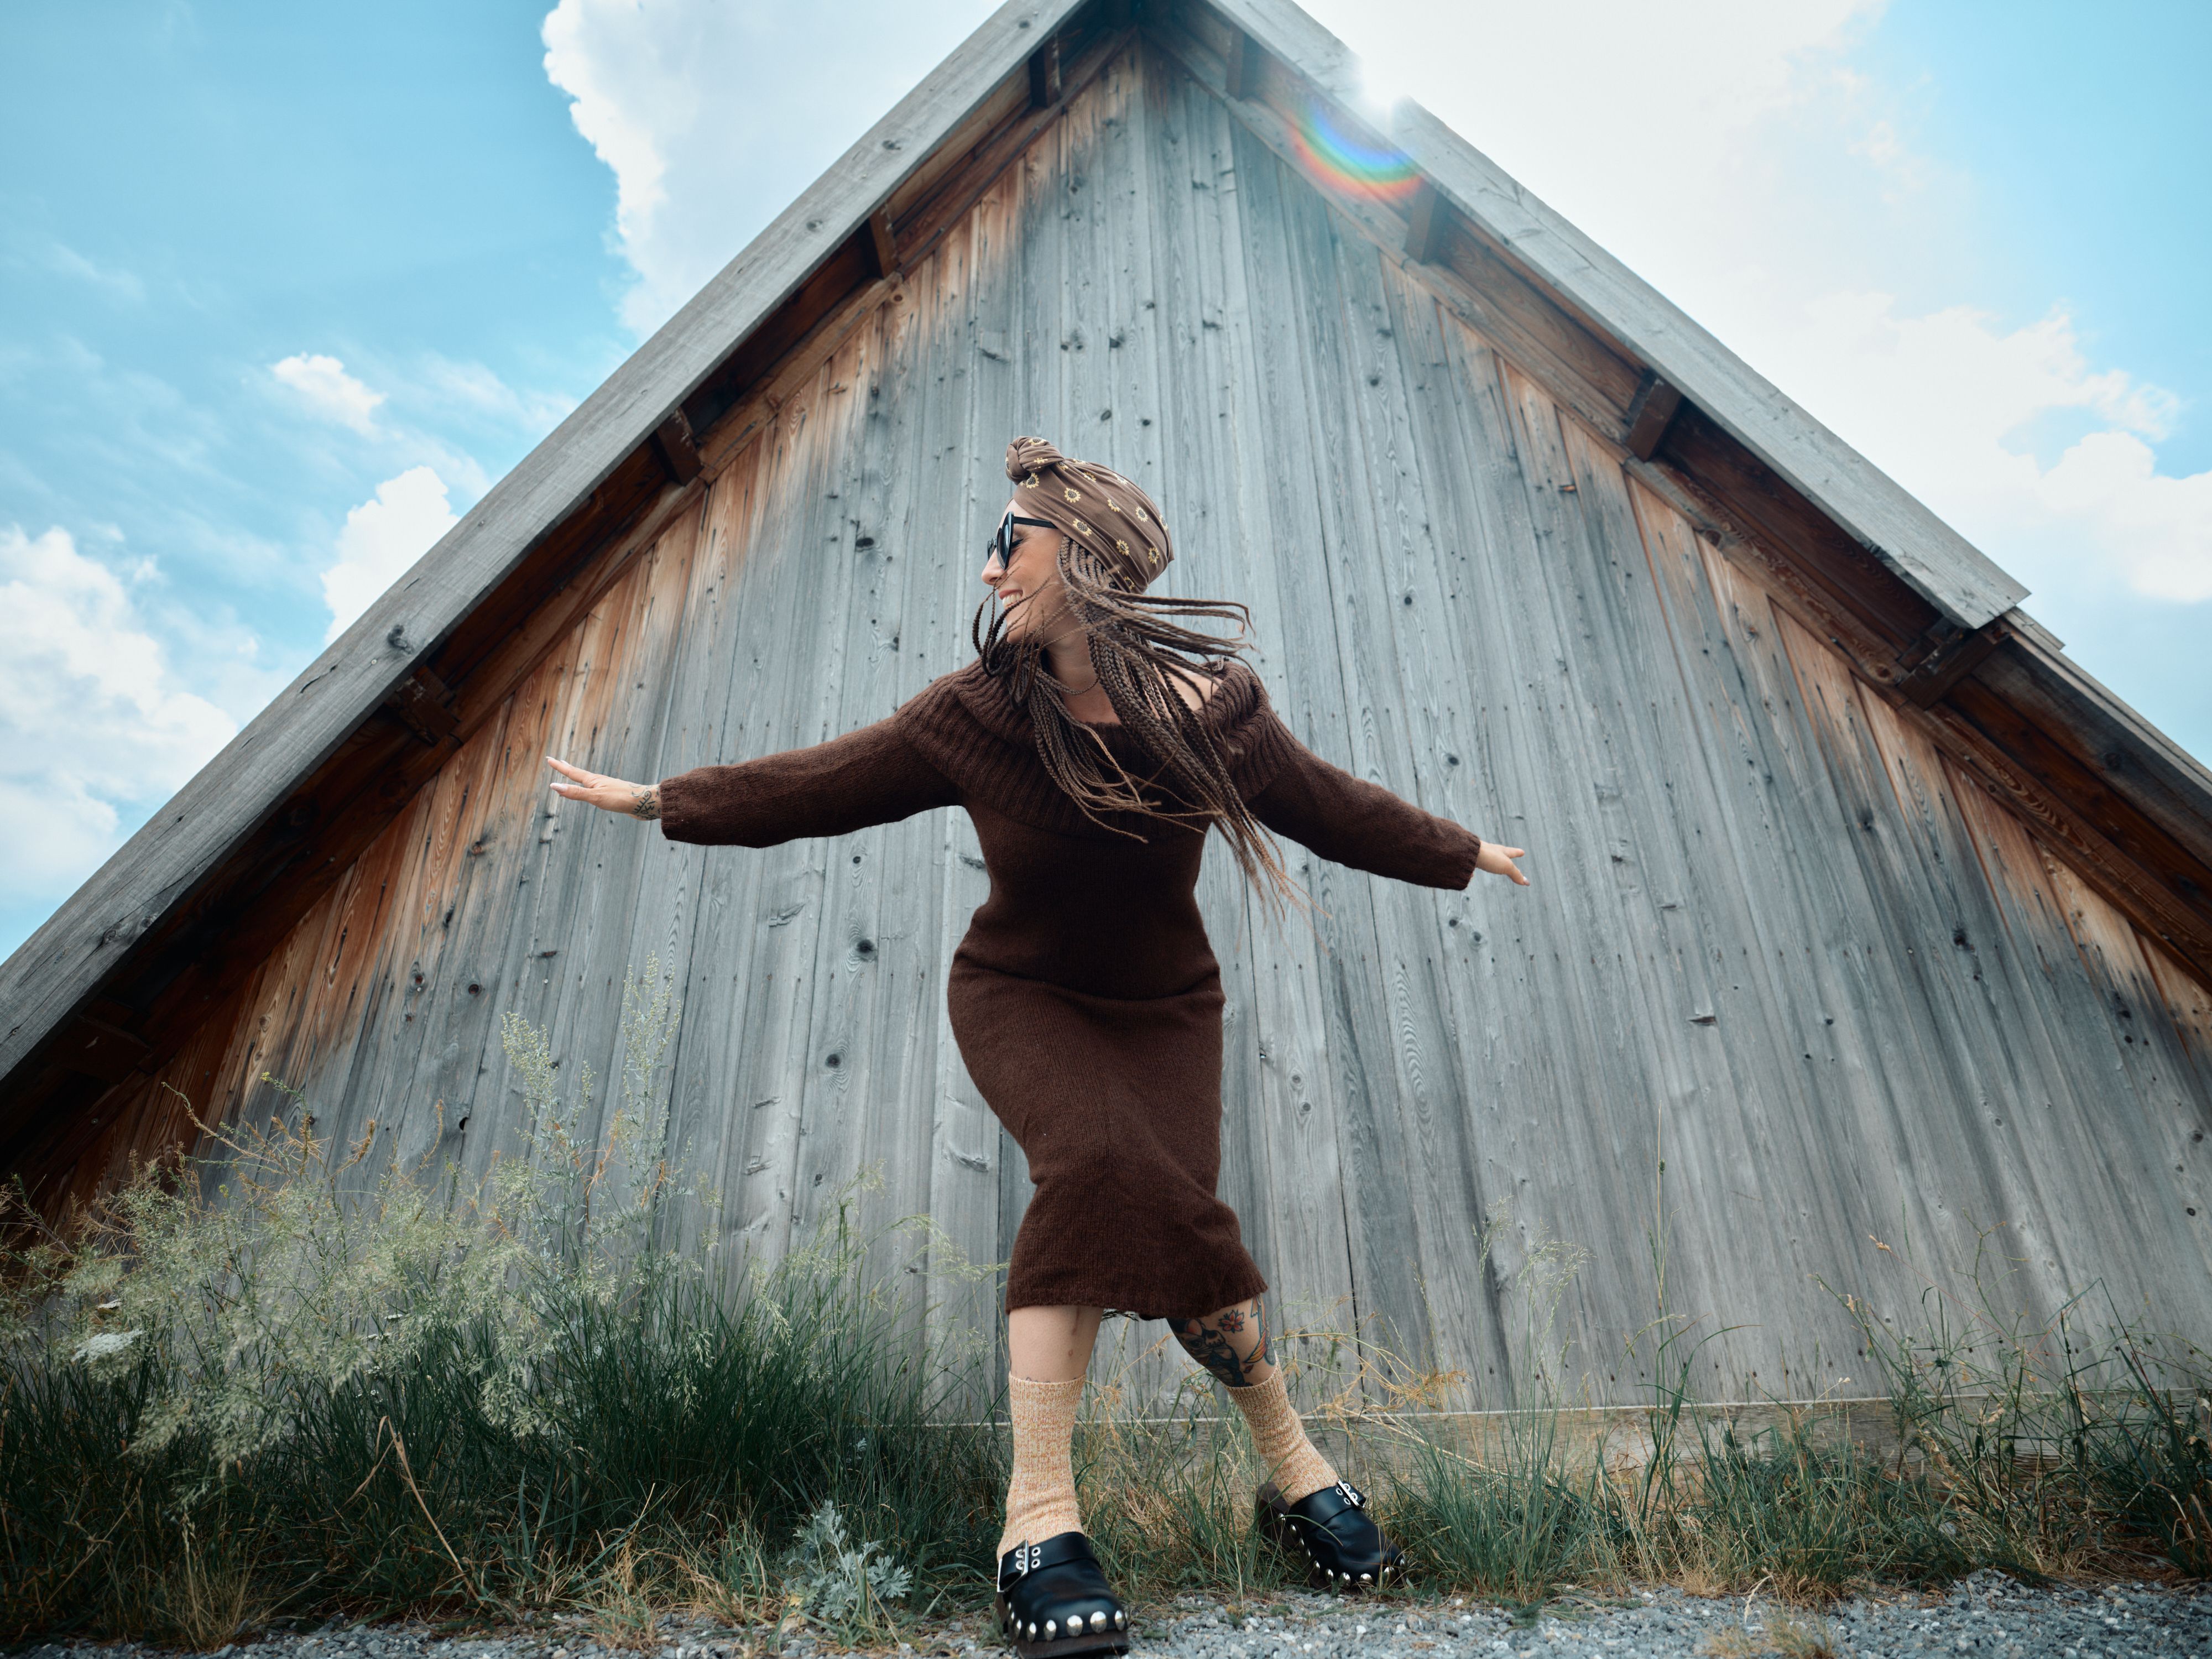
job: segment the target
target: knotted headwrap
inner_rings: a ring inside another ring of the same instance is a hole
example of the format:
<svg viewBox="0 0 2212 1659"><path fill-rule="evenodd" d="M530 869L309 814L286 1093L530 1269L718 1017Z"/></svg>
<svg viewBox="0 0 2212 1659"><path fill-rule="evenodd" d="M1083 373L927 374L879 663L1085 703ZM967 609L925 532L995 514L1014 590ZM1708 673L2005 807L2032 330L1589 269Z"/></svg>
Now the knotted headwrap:
<svg viewBox="0 0 2212 1659"><path fill-rule="evenodd" d="M1094 557L1115 586L1139 592L1164 571L1174 556L1171 538L1157 505L1144 490L1123 475L1094 463L1069 459L1042 437L1020 437L1008 445L1005 466L1029 515L1048 520Z"/></svg>

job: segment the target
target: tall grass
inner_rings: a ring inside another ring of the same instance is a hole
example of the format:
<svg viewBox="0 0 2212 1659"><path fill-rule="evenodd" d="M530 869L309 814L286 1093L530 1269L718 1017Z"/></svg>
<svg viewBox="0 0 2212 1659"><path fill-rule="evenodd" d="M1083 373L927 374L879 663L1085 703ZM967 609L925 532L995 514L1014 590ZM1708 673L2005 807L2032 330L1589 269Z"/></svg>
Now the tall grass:
<svg viewBox="0 0 2212 1659"><path fill-rule="evenodd" d="M897 1301L866 1273L869 1242L836 1218L768 1270L681 1252L665 1241L677 1200L711 1205L668 1156L653 1079L676 1012L649 972L626 992L624 1096L604 1136L588 1140L589 1077L564 1105L543 1035L510 1018L504 1042L528 1100L524 1146L479 1180L374 1160L374 1129L351 1149L319 1140L302 1115L221 1137L218 1158L139 1174L69 1239L18 1231L0 1314L0 1637L70 1627L212 1644L268 1617L441 1607L491 1618L583 1603L623 1614L678 1593L735 1611L777 1612L804 1572L778 1568L829 1517L926 1584L969 1571L995 1539L1004 1455L987 1431L931 1429L951 1368L917 1358Z"/></svg>
<svg viewBox="0 0 2212 1659"><path fill-rule="evenodd" d="M879 1639L928 1609L984 1606L1006 1473L1004 1431L960 1419L975 1355L923 1346L878 1247L928 1247L935 1271L957 1258L922 1220L864 1238L837 1213L769 1267L678 1245L679 1218L716 1212L668 1141L657 1078L678 1014L651 968L626 988L620 1098L597 1134L588 1075L566 1097L543 1034L510 1017L502 1039L527 1105L520 1144L481 1176L400 1164L371 1132L345 1148L318 1139L304 1101L268 1124L216 1136L213 1156L142 1171L77 1227L46 1234L16 1199L0 1308L0 1640L47 1632L141 1635L211 1647L270 1620L418 1610L479 1622L580 1612L603 1642L648 1645L668 1608ZM1457 1383L1351 1331L1294 1330L1273 1345L1330 1455L1368 1486L1430 1589L1473 1590L1531 1607L1565 1589L1652 1580L1815 1600L1867 1581L1937 1582L1992 1565L2025 1574L2212 1571L2212 1369L2202 1350L2069 1307L2045 1330L2000 1321L1978 1265L1963 1295L1936 1290L1909 1330L1849 1297L1888 1395L1889 1444L1878 1453L1818 1407L1748 1436L1692 1403L1687 1378L1703 1338L1666 1310L1664 1240L1654 1235L1653 1398L1622 1435L1594 1434L1564 1406L1552 1315L1580 1263L1571 1247L1537 1245L1505 1290L1536 1387L1474 1434L1436 1411ZM1125 1591L1142 1601L1189 1589L1237 1598L1301 1582L1250 1525L1257 1467L1241 1424L1196 1370L1169 1412L1130 1410L1125 1377L1101 1378L1077 1441L1085 1521Z"/></svg>
<svg viewBox="0 0 2212 1659"><path fill-rule="evenodd" d="M1420 1588L1472 1591L1529 1607L1571 1586L1601 1589L1662 1580L1705 1593L1761 1591L1812 1604L1870 1583L1938 1584L1988 1567L2027 1577L2146 1573L2212 1577L2212 1364L2200 1347L2130 1328L2111 1310L2092 1328L2077 1298L2041 1329L1997 1317L2002 1277L1985 1252L1953 1287L1931 1279L1919 1323L1894 1326L1854 1297L1838 1298L1860 1325L1887 1396L1875 1405L1774 1402L1764 1427L1745 1429L1741 1413L1700 1409L1689 1389L1695 1358L1712 1336L1667 1312L1663 1239L1654 1237L1656 1316L1644 1333L1656 1385L1641 1409L1601 1413L1570 1409L1561 1382L1571 1371L1553 1316L1583 1258L1573 1246L1535 1241L1502 1291L1534 1384L1475 1422L1436 1411L1464 1379L1425 1370L1350 1331L1291 1330L1273 1345L1316 1430L1376 1492L1382 1521L1420 1563ZM1085 1524L1142 1594L1197 1588L1233 1596L1300 1582L1251 1532L1249 1504L1258 1471L1240 1429L1200 1385L1172 1421L1133 1425L1119 1409L1110 1378L1079 1440ZM1506 1218L1497 1217L1473 1244L1482 1258Z"/></svg>

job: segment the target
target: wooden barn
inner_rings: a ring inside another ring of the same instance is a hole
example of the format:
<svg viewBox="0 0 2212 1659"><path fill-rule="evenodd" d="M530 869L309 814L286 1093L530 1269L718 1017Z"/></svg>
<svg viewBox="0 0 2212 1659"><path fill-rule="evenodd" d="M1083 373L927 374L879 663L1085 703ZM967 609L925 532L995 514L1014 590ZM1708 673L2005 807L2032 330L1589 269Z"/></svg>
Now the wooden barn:
<svg viewBox="0 0 2212 1659"><path fill-rule="evenodd" d="M2212 775L2081 671L2020 606L2025 589L1626 270L1417 106L1364 122L1347 52L1286 0L1009 0L521 463L0 968L0 1160L46 1206L88 1194L206 1115L266 1116L301 1089L324 1132L481 1170L519 1133L497 1016L542 1024L568 1064L614 1075L625 969L672 964L685 1012L665 1081L675 1137L724 1198L684 1226L773 1256L872 1164L867 1224L926 1212L975 1261L1004 1261L1026 1198L1024 1164L965 1077L944 1016L944 969L987 879L963 812L765 851L690 848L548 793L544 753L639 780L819 741L876 719L963 661L1008 438L1033 431L1142 480L1176 527L1172 587L1249 603L1261 672L1285 720L1318 753L1480 830L1531 848L1532 889L1413 890L1291 854L1325 911L1315 928L1263 925L1217 846L1200 890L1229 991L1224 1187L1286 1318L1358 1328L1469 1377L1480 1404L1532 1364L1510 1285L1545 1239L1588 1250L1558 1319L1597 1399L1632 1399L1643 1380L1624 1343L1654 1316L1653 1231L1664 1211L1669 1310L1735 1329L1698 1361L1707 1397L1862 1391L1855 1331L1826 1286L1910 1316L1921 1285L1902 1250L1940 1271L2002 1258L2003 1304L2041 1318L2071 1291L2202 1339L2212 1314ZM923 1271L943 1319L988 1324L994 1304ZM1131 1373L1160 1389L1186 1369L1178 1353ZM1115 1322L1127 1354L1164 1333Z"/></svg>

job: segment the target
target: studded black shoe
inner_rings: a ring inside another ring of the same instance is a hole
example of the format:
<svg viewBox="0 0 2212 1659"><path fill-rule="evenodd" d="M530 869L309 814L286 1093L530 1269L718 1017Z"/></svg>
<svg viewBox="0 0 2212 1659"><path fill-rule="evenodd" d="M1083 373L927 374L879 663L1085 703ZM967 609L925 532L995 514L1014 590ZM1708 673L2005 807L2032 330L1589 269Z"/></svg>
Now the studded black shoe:
<svg viewBox="0 0 2212 1659"><path fill-rule="evenodd" d="M1020 1659L1058 1659L1061 1656L1127 1652L1127 1614L1107 1583L1084 1533L1069 1529L1035 1545L1025 1541L1000 1559L994 1607L1000 1628Z"/></svg>
<svg viewBox="0 0 2212 1659"><path fill-rule="evenodd" d="M1376 1587L1407 1567L1402 1552L1384 1535L1367 1511L1365 1494L1342 1479L1292 1504L1285 1504L1273 1481L1261 1486L1255 1502L1259 1528L1292 1556L1308 1561L1311 1580L1351 1592Z"/></svg>

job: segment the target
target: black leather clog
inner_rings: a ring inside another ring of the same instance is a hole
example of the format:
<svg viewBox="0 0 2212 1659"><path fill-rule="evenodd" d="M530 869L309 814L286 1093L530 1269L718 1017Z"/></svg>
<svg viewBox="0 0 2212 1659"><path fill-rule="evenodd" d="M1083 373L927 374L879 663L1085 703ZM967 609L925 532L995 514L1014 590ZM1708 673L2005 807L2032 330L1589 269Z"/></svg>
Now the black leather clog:
<svg viewBox="0 0 2212 1659"><path fill-rule="evenodd" d="M1407 1566L1402 1552L1384 1535L1368 1512L1366 1496L1348 1482L1341 1480L1291 1504L1285 1504L1273 1481L1261 1486L1255 1502L1260 1529L1297 1559L1307 1560L1313 1581L1351 1592L1376 1587Z"/></svg>
<svg viewBox="0 0 2212 1659"><path fill-rule="evenodd" d="M1085 1534L1070 1529L1034 1545L1025 1541L1000 1559L994 1607L1000 1626L1020 1659L1060 1659L1064 1656L1127 1652L1127 1613L1108 1584Z"/></svg>

